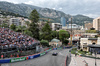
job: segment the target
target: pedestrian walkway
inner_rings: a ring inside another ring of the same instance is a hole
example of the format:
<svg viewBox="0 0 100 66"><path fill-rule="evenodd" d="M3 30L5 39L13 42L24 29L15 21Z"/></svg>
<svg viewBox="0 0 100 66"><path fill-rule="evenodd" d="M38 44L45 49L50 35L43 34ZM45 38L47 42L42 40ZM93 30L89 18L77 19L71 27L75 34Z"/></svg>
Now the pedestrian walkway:
<svg viewBox="0 0 100 66"><path fill-rule="evenodd" d="M77 56L75 57L75 55L72 54L71 61L70 63L69 66L86 66L86 63L88 63L88 66L95 66L95 59L92 59L93 58L81 57L81 56ZM97 66L100 66L100 59L96 59ZM86 62L86 63L85 63Z"/></svg>

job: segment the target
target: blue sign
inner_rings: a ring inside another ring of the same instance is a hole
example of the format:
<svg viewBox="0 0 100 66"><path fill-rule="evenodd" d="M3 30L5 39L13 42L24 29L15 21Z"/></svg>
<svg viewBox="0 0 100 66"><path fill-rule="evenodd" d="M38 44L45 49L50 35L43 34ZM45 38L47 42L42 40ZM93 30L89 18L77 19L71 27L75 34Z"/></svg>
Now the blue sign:
<svg viewBox="0 0 100 66"><path fill-rule="evenodd" d="M33 56L28 56L28 59L33 59L34 58L34 54Z"/></svg>
<svg viewBox="0 0 100 66"><path fill-rule="evenodd" d="M5 63L10 63L10 60L12 59L2 59L4 60L0 60L0 64Z"/></svg>

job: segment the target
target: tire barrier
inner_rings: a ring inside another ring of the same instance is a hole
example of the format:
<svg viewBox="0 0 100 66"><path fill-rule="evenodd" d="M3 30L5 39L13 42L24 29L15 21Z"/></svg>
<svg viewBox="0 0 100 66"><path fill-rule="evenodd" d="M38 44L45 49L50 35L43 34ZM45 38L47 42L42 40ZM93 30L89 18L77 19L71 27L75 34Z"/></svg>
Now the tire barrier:
<svg viewBox="0 0 100 66"><path fill-rule="evenodd" d="M67 47L63 47L55 48L45 49L45 51L37 54L27 56L23 57L19 57L19 56L15 58L8 59L4 59L0 60L0 64L7 63L17 62L27 60L33 59L39 57L40 57L48 53L49 51L54 50L64 49L71 48L73 46L69 46Z"/></svg>

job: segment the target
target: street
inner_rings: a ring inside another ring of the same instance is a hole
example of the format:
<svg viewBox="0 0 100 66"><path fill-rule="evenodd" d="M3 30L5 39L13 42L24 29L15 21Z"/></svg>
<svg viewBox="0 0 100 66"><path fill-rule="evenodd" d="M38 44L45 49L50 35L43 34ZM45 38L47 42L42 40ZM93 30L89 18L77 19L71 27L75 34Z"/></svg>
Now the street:
<svg viewBox="0 0 100 66"><path fill-rule="evenodd" d="M66 56L70 57L70 54L68 49L64 49L60 50L53 50L48 53L45 55L41 57L36 58L31 60L28 60L20 62L11 63L5 64L0 65L3 66L65 66ZM57 52L59 54L56 56L52 56L53 51L54 52ZM67 61L69 61L68 59Z"/></svg>

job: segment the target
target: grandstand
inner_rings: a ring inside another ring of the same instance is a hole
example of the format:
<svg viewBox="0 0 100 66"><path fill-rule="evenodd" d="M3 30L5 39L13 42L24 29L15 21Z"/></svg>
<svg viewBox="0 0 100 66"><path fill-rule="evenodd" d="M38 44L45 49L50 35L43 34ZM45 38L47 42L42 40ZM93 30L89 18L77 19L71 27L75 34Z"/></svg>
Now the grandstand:
<svg viewBox="0 0 100 66"><path fill-rule="evenodd" d="M36 45L39 44L39 41L31 37L18 32L15 32L11 30L8 28L0 28L0 55L4 55L4 57L10 57L10 55L14 54L12 55L21 54L21 52L26 51L27 51L35 49Z"/></svg>

